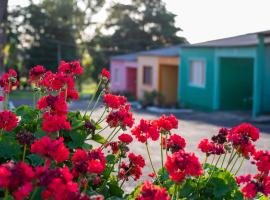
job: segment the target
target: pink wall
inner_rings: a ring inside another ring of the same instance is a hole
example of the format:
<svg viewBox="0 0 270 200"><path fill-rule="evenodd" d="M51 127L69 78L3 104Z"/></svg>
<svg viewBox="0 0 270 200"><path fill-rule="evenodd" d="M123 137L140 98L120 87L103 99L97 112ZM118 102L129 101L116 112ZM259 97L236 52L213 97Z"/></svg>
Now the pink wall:
<svg viewBox="0 0 270 200"><path fill-rule="evenodd" d="M137 68L137 62L133 61L135 62L116 60L111 60L110 66L111 78L111 89L113 92L122 91L126 91L127 86L126 73L128 67L135 68Z"/></svg>

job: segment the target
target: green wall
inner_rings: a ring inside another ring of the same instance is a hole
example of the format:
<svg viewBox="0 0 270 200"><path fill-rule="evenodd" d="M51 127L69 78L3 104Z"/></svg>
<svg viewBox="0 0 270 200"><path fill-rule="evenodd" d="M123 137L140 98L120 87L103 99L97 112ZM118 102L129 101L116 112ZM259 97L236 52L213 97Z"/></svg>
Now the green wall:
<svg viewBox="0 0 270 200"><path fill-rule="evenodd" d="M214 78L214 49L210 48L185 48L180 51L180 55L181 60L179 69L180 85L178 93L179 95L179 100L180 104L189 107L202 108L200 109L213 110L213 99L214 81L213 76ZM203 59L206 63L206 83L204 88L189 85L189 62L193 59Z"/></svg>
<svg viewBox="0 0 270 200"><path fill-rule="evenodd" d="M254 60L250 58L220 58L219 63L220 63L219 76L220 85L219 92L219 101L220 101L219 105L221 110L252 110L253 84L253 72Z"/></svg>
<svg viewBox="0 0 270 200"><path fill-rule="evenodd" d="M270 46L266 46L265 51L265 64L263 72L263 80L262 78L263 84L262 101L262 111L266 113L269 113L270 111Z"/></svg>

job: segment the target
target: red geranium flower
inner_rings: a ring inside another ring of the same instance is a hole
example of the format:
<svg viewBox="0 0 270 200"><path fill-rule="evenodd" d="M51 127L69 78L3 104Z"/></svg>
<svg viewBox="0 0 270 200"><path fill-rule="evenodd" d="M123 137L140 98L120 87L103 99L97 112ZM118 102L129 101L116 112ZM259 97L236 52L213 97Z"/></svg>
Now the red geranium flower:
<svg viewBox="0 0 270 200"><path fill-rule="evenodd" d="M217 144L213 142L211 142L207 139L202 139L204 140L201 140L198 146L199 150L200 148L202 152L207 154L208 155L212 154L219 155L223 154L225 153L224 146L221 144Z"/></svg>
<svg viewBox="0 0 270 200"><path fill-rule="evenodd" d="M46 70L43 66L39 65L36 66L30 69L29 73L30 81L32 82L36 82L40 81L40 78L45 74Z"/></svg>
<svg viewBox="0 0 270 200"><path fill-rule="evenodd" d="M21 162L15 164L11 162L9 162L0 166L0 187L2 187L9 190L9 191L16 200L21 200L25 198L29 195L32 190L32 181L35 176L35 175L31 167L25 163Z"/></svg>
<svg viewBox="0 0 270 200"><path fill-rule="evenodd" d="M264 151L260 150L256 152L255 152L253 156L253 158L255 161L258 171L262 172L264 174L268 174L270 170L270 155L269 151Z"/></svg>
<svg viewBox="0 0 270 200"><path fill-rule="evenodd" d="M136 200L170 200L170 197L165 188L162 188L158 186L153 185L150 181L145 181L143 185L141 186L141 190L137 197L136 196Z"/></svg>
<svg viewBox="0 0 270 200"><path fill-rule="evenodd" d="M65 140L61 137L56 140L52 140L47 136L46 136L39 140L36 140L31 146L31 152L34 153L38 154L38 155L47 157L48 158L53 159L58 162L60 163L64 161L69 159L69 151L65 146L63 142Z"/></svg>
<svg viewBox="0 0 270 200"><path fill-rule="evenodd" d="M106 121L109 125L111 127L117 127L119 126L123 128L124 129L126 129L126 127L132 127L134 123L134 119L132 114L133 113L129 112L129 106L126 106L119 109L120 110L115 110L111 111L107 117Z"/></svg>
<svg viewBox="0 0 270 200"><path fill-rule="evenodd" d="M18 119L16 115L10 111L9 110L5 110L1 112L0 113L0 129L3 129L7 131L12 131L16 126L17 128L18 123Z"/></svg>
<svg viewBox="0 0 270 200"><path fill-rule="evenodd" d="M119 140L124 143L128 144L132 142L133 140L132 136L131 136L128 134L122 133L124 134L122 134L119 136L118 137Z"/></svg>
<svg viewBox="0 0 270 200"><path fill-rule="evenodd" d="M19 85L19 83L17 79L17 72L15 70L11 69L6 73L4 74L3 75L0 81L0 87L3 87L5 93L9 93L11 92L13 87Z"/></svg>
<svg viewBox="0 0 270 200"><path fill-rule="evenodd" d="M77 176L80 174L91 173L98 174L102 173L105 169L106 162L105 157L101 149L99 147L98 149L94 149L87 152L84 150L77 149L72 158L73 166L73 173L76 177Z"/></svg>
<svg viewBox="0 0 270 200"><path fill-rule="evenodd" d="M50 112L50 114L55 115L65 115L68 113L68 109L67 104L65 100L62 96L58 96L48 95L49 96L44 96L40 99L38 100L37 104L37 108L40 110L46 110Z"/></svg>
<svg viewBox="0 0 270 200"><path fill-rule="evenodd" d="M63 73L67 75L78 75L82 74L84 70L82 66L80 65L79 61L75 61L69 62L61 61L60 64L59 68L58 66L58 71Z"/></svg>
<svg viewBox="0 0 270 200"><path fill-rule="evenodd" d="M158 140L159 136L160 136L157 125L156 124L154 121L141 119L140 124L132 129L131 131L132 135L134 135L140 142L144 143L150 138L154 141Z"/></svg>
<svg viewBox="0 0 270 200"><path fill-rule="evenodd" d="M169 131L173 129L177 129L178 127L178 122L177 118L173 115L171 114L170 116L162 115L159 120L156 120L156 122L158 126L158 127L162 132L162 130L167 131Z"/></svg>
<svg viewBox="0 0 270 200"><path fill-rule="evenodd" d="M203 171L200 163L197 157L192 153L188 153L183 150L181 150L171 155L173 156L167 156L167 160L165 164L165 168L166 168L170 176L170 177L173 181L178 183L183 181L184 180L186 176L199 176L203 174Z"/></svg>
<svg viewBox="0 0 270 200"><path fill-rule="evenodd" d="M106 106L113 109L119 109L121 107L125 106L126 102L127 104L127 99L125 97L111 94L106 94L103 96L103 100Z"/></svg>
<svg viewBox="0 0 270 200"><path fill-rule="evenodd" d="M62 115L63 116L53 115L52 115L47 112L46 111L43 115L42 128L45 132L49 133L56 132L62 130L69 130L71 129L71 125L70 124L67 120L66 116Z"/></svg>
<svg viewBox="0 0 270 200"><path fill-rule="evenodd" d="M163 148L164 148L171 151L172 153L176 152L185 148L186 144L185 139L182 137L176 134L172 134L167 140L167 142L165 138L163 139L166 141L163 141Z"/></svg>
<svg viewBox="0 0 270 200"><path fill-rule="evenodd" d="M232 128L227 137L228 141L230 141L235 149L245 157L247 158L255 152L255 147L252 141L255 142L259 137L259 130L255 127L249 124L245 123L244 123Z"/></svg>
<svg viewBox="0 0 270 200"><path fill-rule="evenodd" d="M104 68L102 70L102 76L105 78L110 79L110 72Z"/></svg>

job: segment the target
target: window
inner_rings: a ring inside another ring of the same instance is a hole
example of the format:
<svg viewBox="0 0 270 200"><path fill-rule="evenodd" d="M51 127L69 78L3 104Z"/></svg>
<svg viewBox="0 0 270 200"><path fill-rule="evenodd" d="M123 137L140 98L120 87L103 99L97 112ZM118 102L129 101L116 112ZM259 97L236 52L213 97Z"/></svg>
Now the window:
<svg viewBox="0 0 270 200"><path fill-rule="evenodd" d="M205 62L202 60L193 60L190 62L189 73L189 84L193 86L202 87L206 86L205 85L205 75L206 69Z"/></svg>
<svg viewBox="0 0 270 200"><path fill-rule="evenodd" d="M143 69L143 84L150 85L152 85L152 78L153 80L152 75L152 67L148 66L144 66Z"/></svg>
<svg viewBox="0 0 270 200"><path fill-rule="evenodd" d="M118 83L119 81L119 69L117 68L116 67L114 71L115 73L114 79L115 83Z"/></svg>

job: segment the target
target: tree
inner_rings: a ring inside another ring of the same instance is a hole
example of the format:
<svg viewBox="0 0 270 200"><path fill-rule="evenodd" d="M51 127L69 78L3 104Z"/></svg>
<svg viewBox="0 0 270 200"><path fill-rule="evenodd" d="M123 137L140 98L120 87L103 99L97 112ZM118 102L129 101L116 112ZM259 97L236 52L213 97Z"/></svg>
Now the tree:
<svg viewBox="0 0 270 200"><path fill-rule="evenodd" d="M2 74L4 70L4 49L6 41L6 30L7 14L7 10L8 0L1 0L0 11L0 74Z"/></svg>
<svg viewBox="0 0 270 200"><path fill-rule="evenodd" d="M44 65L45 67L54 71L61 59L68 61L81 58L82 51L81 46L83 42L83 31L92 24L91 20L92 15L97 12L99 8L103 5L104 0L42 0L38 3L31 2L28 7L13 9L13 13L18 12L17 18L12 21L21 20L20 27L17 31L18 36L22 42L24 65L26 68L30 68L38 64Z"/></svg>
<svg viewBox="0 0 270 200"><path fill-rule="evenodd" d="M89 49L89 50L94 58L93 63L96 67L100 66L101 67L108 64L109 57L113 55L133 52L161 47L175 44L179 44L187 42L185 38L178 36L178 33L181 29L175 26L175 15L167 10L163 0L132 0L131 4L126 4L116 3L110 8L108 17L103 28L108 30L113 34L106 35L102 34L102 29L98 30L96 35L90 43L90 48L97 47L94 49Z"/></svg>

